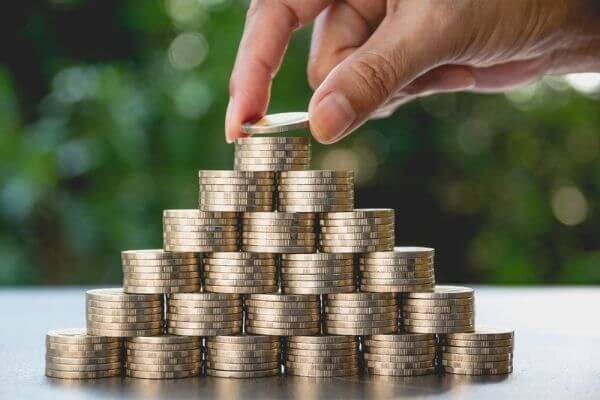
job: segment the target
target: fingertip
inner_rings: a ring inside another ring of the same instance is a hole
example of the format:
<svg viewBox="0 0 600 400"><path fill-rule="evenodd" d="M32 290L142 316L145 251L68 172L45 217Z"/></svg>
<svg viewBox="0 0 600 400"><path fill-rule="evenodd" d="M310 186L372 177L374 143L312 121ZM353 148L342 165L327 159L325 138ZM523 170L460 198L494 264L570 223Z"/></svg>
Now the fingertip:
<svg viewBox="0 0 600 400"><path fill-rule="evenodd" d="M346 135L350 127L356 120L357 114L349 101L343 93L337 91L333 91L320 98L315 96L309 107L309 112L310 128L313 135L318 142L325 144L330 144L338 141Z"/></svg>

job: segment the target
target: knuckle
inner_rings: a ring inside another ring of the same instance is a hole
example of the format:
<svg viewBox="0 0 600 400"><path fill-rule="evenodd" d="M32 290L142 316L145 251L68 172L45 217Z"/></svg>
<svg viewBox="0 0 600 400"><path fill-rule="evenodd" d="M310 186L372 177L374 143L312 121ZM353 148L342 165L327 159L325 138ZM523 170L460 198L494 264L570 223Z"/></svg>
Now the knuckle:
<svg viewBox="0 0 600 400"><path fill-rule="evenodd" d="M310 86L314 90L324 81L327 76L329 72L324 66L318 63L310 63L307 70L308 81Z"/></svg>
<svg viewBox="0 0 600 400"><path fill-rule="evenodd" d="M366 52L358 55L356 62L352 63L352 68L357 80L357 84L374 103L380 103L385 101L390 97L394 90L397 80L396 66L387 58L375 52Z"/></svg>

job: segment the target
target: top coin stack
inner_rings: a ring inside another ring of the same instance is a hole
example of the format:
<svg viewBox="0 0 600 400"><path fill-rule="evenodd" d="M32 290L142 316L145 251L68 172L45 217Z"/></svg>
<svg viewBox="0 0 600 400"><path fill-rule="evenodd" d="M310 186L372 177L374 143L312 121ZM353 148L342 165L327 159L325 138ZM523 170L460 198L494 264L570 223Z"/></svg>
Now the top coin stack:
<svg viewBox="0 0 600 400"><path fill-rule="evenodd" d="M184 210L163 210L163 241L165 250L171 252L196 252L237 251L239 246L239 237L238 216L237 212L207 212L196 209L188 209Z"/></svg>
<svg viewBox="0 0 600 400"><path fill-rule="evenodd" d="M121 372L121 339L117 338L88 335L85 329L61 329L48 332L46 336L46 367L45 372L47 376L56 378L77 379L83 379L119 376Z"/></svg>
<svg viewBox="0 0 600 400"><path fill-rule="evenodd" d="M513 368L514 332L511 330L483 327L479 327L473 332L448 334L443 338L442 355L442 364L445 371L450 373L472 375L494 375L511 373Z"/></svg>
<svg viewBox="0 0 600 400"><path fill-rule="evenodd" d="M120 287L112 289L95 289L86 291L86 308L87 334L92 335L114 337L154 336L163 333L163 317L162 294L126 294Z"/></svg>
<svg viewBox="0 0 600 400"><path fill-rule="evenodd" d="M245 171L274 171L305 170L309 168L310 158L310 144L308 137L248 137L235 140L235 154L234 169Z"/></svg>
<svg viewBox="0 0 600 400"><path fill-rule="evenodd" d="M268 171L257 172L253 171L230 171L200 170L199 175L200 192L199 205L200 210L205 211L243 212L248 211L274 211L275 173Z"/></svg>
<svg viewBox="0 0 600 400"><path fill-rule="evenodd" d="M321 214L319 240L320 251L334 253L361 253L385 251L393 250L395 237L394 232L394 209L355 209L354 211L344 212L331 212Z"/></svg>
<svg viewBox="0 0 600 400"><path fill-rule="evenodd" d="M151 250L130 250L121 252L124 277L123 282L123 290L127 293L163 293L192 292L200 289L200 259L197 253L184 252L178 253L172 253L166 252L161 249Z"/></svg>
<svg viewBox="0 0 600 400"><path fill-rule="evenodd" d="M441 286L437 285L432 292L415 292L406 294L402 306L402 320L405 331L413 333L432 333L443 334L474 331L474 292L471 288L456 286Z"/></svg>
<svg viewBox="0 0 600 400"><path fill-rule="evenodd" d="M287 171L281 172L278 184L278 211L293 212L334 212L349 211L353 210L354 198L353 184L354 174L350 171L314 170L316 171Z"/></svg>
<svg viewBox="0 0 600 400"><path fill-rule="evenodd" d="M365 253L360 256L361 290L368 292L413 292L432 291L435 283L433 262L434 252L433 248L407 247L395 247L393 251Z"/></svg>

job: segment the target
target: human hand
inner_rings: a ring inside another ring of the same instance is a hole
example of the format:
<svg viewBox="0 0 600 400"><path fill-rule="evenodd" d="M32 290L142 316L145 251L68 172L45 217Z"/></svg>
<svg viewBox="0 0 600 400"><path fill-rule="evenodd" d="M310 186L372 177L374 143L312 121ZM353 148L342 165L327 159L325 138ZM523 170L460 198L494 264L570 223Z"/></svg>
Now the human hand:
<svg viewBox="0 0 600 400"><path fill-rule="evenodd" d="M546 74L600 70L600 4L593 0L325 0L253 0L248 11L245 28L230 81L230 99L226 116L226 137L228 142L246 135L240 131L240 123L264 116L268 106L272 78L276 74L293 31L315 20L308 69L309 83L315 91L309 105L310 128L314 137L322 143L335 143L371 118L388 116L400 105L417 97L435 93L461 91L492 92L501 91L525 84Z"/></svg>

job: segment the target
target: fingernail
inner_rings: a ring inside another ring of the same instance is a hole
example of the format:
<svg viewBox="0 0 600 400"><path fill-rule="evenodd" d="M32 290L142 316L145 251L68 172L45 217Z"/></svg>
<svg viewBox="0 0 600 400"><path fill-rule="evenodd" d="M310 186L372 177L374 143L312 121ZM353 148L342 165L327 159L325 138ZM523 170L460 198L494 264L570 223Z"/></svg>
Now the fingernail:
<svg viewBox="0 0 600 400"><path fill-rule="evenodd" d="M233 143L233 141L229 136L229 131L228 127L230 119L230 115L232 107L233 102L233 98L234 97L230 96L226 111L225 122L225 132L226 142L229 144Z"/></svg>
<svg viewBox="0 0 600 400"><path fill-rule="evenodd" d="M322 143L328 144L339 140L356 118L356 113L349 101L344 95L338 92L331 92L324 97L312 110L309 110L310 125L315 138Z"/></svg>
<svg viewBox="0 0 600 400"><path fill-rule="evenodd" d="M476 85L475 79L471 71L464 69L466 70L459 70L453 73L449 74L445 77L445 83L448 90L464 90L472 88Z"/></svg>

